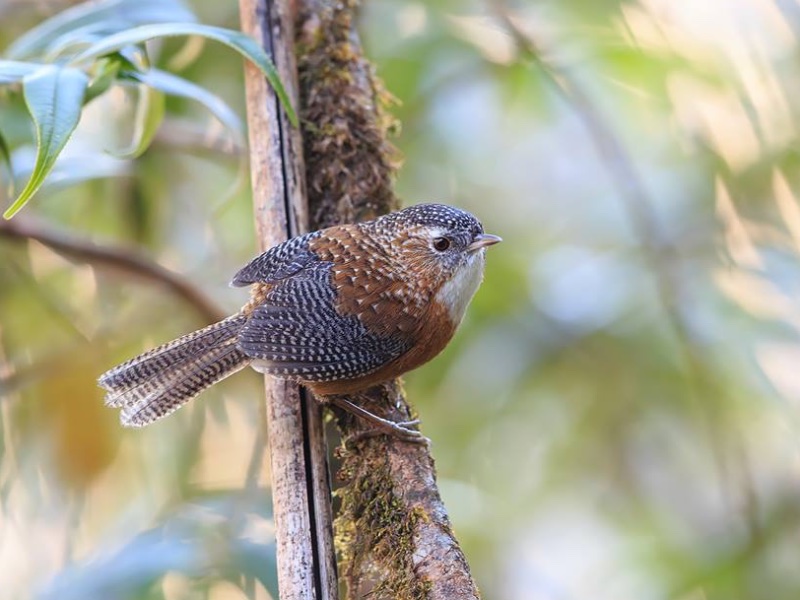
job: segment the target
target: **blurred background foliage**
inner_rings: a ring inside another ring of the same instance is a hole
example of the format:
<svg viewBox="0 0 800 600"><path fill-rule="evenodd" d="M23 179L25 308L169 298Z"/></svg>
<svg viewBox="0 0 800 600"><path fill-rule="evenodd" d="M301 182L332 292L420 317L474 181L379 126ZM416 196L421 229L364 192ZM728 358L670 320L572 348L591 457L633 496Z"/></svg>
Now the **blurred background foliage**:
<svg viewBox="0 0 800 600"><path fill-rule="evenodd" d="M443 496L486 598L521 600L578 599L775 600L800 598L800 336L800 229L799 180L800 8L795 0L664 0L527 2L370 0L363 7L361 29L369 55L398 103L392 108L403 127L395 141L404 158L397 189L407 203L439 199L470 209L506 242L490 251L486 279L455 341L439 359L405 378L436 456ZM94 383L98 374L131 355L208 322L203 311L150 279L0 232L0 586L4 597L87 598L263 598L275 591L269 493L258 376L239 374L164 422L142 431L122 431ZM256 249L247 186L235 185L243 150L200 107L168 97L166 118L149 151L137 159L115 160L102 152L125 139L135 105L129 95L111 93L91 103L62 160L63 172L18 215L19 223L142 254L181 274L228 312L238 309L245 297L225 284ZM243 115L241 59L220 46L168 41L151 47L156 64L213 90ZM70 1L0 1L0 49ZM19 94L10 90L0 100L0 122L17 158L30 151L32 135ZM237 28L236 3L195 0L189 4L202 22Z"/></svg>

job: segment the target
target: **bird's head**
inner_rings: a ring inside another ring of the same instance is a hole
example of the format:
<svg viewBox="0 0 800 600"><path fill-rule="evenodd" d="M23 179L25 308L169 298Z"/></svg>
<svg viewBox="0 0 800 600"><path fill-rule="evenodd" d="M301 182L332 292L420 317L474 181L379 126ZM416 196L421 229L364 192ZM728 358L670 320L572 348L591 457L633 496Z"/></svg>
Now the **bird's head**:
<svg viewBox="0 0 800 600"><path fill-rule="evenodd" d="M420 285L431 292L432 297L446 306L454 322L460 322L468 304L482 280L486 247L500 242L501 238L484 232L481 222L471 214L458 208L440 204L419 204L383 217L376 221L376 226L391 237L393 257L402 263L406 272L417 278Z"/></svg>

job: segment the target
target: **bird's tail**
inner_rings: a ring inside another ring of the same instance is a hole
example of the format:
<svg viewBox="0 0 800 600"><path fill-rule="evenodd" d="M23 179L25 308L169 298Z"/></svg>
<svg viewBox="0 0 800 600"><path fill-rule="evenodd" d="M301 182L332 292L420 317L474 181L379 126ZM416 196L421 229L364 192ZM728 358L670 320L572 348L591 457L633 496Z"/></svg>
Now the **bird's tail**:
<svg viewBox="0 0 800 600"><path fill-rule="evenodd" d="M147 425L175 411L210 386L247 366L251 359L239 350L236 344L238 333L246 321L246 316L235 315L222 321L158 347L128 361L104 373L97 383L108 391L105 401L107 406L122 408L121 421L125 426L139 427Z"/></svg>

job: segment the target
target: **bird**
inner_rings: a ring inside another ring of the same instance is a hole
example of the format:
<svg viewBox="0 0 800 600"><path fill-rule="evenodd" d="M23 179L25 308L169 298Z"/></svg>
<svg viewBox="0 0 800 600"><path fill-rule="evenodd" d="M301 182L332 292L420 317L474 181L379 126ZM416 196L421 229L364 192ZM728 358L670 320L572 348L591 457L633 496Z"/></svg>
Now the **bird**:
<svg viewBox="0 0 800 600"><path fill-rule="evenodd" d="M500 237L485 233L481 222L469 212L446 204L418 204L365 222L337 225L295 237L272 247L249 262L232 278L231 287L251 286L251 298L235 315L148 351L103 373L97 383L106 390L105 405L119 408L123 426L142 427L171 414L212 385L248 366L262 373L302 384L323 403L328 401L402 438L417 440L422 435L409 427L419 421L398 423L375 415L354 401L367 390L425 364L442 351L453 336L483 278L486 248L501 241Z"/></svg>

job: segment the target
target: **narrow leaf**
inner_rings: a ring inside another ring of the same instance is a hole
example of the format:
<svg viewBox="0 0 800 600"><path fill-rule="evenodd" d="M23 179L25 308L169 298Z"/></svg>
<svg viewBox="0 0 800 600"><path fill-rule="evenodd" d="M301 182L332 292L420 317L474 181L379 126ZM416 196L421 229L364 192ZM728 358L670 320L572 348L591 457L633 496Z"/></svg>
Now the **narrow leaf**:
<svg viewBox="0 0 800 600"><path fill-rule="evenodd" d="M233 138L233 142L236 146L243 147L247 144L244 139L243 128L238 115L220 98L202 87L175 75L156 69L150 69L142 72L137 71L126 73L125 77L158 89L167 94L186 98L200 103L213 114ZM223 204L239 190L246 179L246 158L240 154L236 178L226 193L218 199L218 204Z"/></svg>
<svg viewBox="0 0 800 600"><path fill-rule="evenodd" d="M155 38L195 35L222 43L234 49L258 67L264 74L280 100L292 124L297 127L297 117L275 67L265 52L253 39L238 31L193 23L164 23L137 27L111 35L90 46L73 59L73 63L87 61L117 51L126 46L139 44Z"/></svg>
<svg viewBox="0 0 800 600"><path fill-rule="evenodd" d="M37 141L37 156L33 172L25 187L10 208L5 211L4 218L9 219L32 197L42 184L46 176L52 168L59 154L72 134L79 121L85 92L88 84L88 77L82 71L73 68L50 65L24 77L22 81L24 98L34 123Z"/></svg>
<svg viewBox="0 0 800 600"><path fill-rule="evenodd" d="M58 37L37 53L37 57L48 63L58 62L58 59L62 56L71 56L106 36L110 33L102 23L87 25L65 33Z"/></svg>
<svg viewBox="0 0 800 600"><path fill-rule="evenodd" d="M96 62L94 66L91 79L84 98L84 103L87 104L92 100L106 92L116 80L119 72L125 65L118 58L119 54L115 54Z"/></svg>
<svg viewBox="0 0 800 600"><path fill-rule="evenodd" d="M196 17L181 3L175 0L102 0L98 2L85 2L59 13L30 30L15 41L6 51L6 55L12 58L20 58L38 55L46 49L58 44L58 39L63 36L69 36L78 29L86 28L94 34L107 35L148 23L175 22L194 22Z"/></svg>
<svg viewBox="0 0 800 600"><path fill-rule="evenodd" d="M15 83L22 80L25 76L36 71L44 65L37 63L25 62L6 60L0 60L0 84L4 84Z"/></svg>
<svg viewBox="0 0 800 600"><path fill-rule="evenodd" d="M243 145L242 124L237 114L220 98L204 88L178 76L156 69L150 69L143 72L129 73L125 75L134 80L157 89L169 95L181 97L195 101L204 106L235 137L236 142Z"/></svg>
<svg viewBox="0 0 800 600"><path fill-rule="evenodd" d="M144 85L138 85L138 98L131 141L127 148L111 153L118 158L135 158L139 156L148 148L164 117L165 107L164 94L155 88Z"/></svg>
<svg viewBox="0 0 800 600"><path fill-rule="evenodd" d="M131 176L132 170L132 163L128 160L120 160L105 152L100 152L91 148L78 146L70 149L68 155L62 154L59 158L46 178L40 190L54 190L66 188L88 181L100 179ZM35 165L36 151L32 146L22 146L12 152L11 159L14 170L14 179L18 181L29 178Z"/></svg>
<svg viewBox="0 0 800 600"><path fill-rule="evenodd" d="M2 165L3 171L2 176L7 178L8 182L6 191L9 199L15 196L15 191L13 169L11 159L11 154L5 137L0 130L0 164Z"/></svg>

